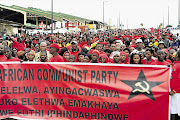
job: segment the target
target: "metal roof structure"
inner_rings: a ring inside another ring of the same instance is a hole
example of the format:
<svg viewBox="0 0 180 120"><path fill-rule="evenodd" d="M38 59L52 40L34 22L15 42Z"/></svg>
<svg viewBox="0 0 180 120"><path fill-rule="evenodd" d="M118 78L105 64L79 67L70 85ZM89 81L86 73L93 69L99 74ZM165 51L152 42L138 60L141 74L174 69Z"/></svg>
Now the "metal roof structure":
<svg viewBox="0 0 180 120"><path fill-rule="evenodd" d="M25 24L29 23L36 25L39 25L37 24L41 22L39 21L43 21L46 23L44 24L50 25L51 23L51 11L46 11L39 9L31 7L26 8L14 5L10 6L8 6L0 4L0 20L3 21L7 21L12 23L10 24L16 24L27 25ZM71 15L63 13L58 12L53 12L53 22L59 21L61 22L65 20L66 21L70 21L74 22L78 21L84 23L85 21L88 22L93 21L88 19L87 19Z"/></svg>
<svg viewBox="0 0 180 120"><path fill-rule="evenodd" d="M51 18L51 11L44 11L44 10L31 7L26 8L14 5L9 7L22 11L33 14L40 16L45 16L43 17ZM63 21L63 19L70 21L74 21L77 20L81 22L87 21L91 21L91 20L75 16L63 13L58 12L57 14L57 12L53 12L53 19L57 21Z"/></svg>

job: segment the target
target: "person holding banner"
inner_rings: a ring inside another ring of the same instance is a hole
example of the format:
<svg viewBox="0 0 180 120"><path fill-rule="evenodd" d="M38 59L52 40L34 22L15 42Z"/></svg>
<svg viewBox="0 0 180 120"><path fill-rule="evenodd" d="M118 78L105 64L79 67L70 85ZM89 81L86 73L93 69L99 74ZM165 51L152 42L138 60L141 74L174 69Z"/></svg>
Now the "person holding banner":
<svg viewBox="0 0 180 120"><path fill-rule="evenodd" d="M70 55L69 58L69 62L76 62L75 56L74 55Z"/></svg>
<svg viewBox="0 0 180 120"><path fill-rule="evenodd" d="M118 51L114 51L113 53L112 51L113 57L113 63L119 64L120 60L120 52Z"/></svg>
<svg viewBox="0 0 180 120"><path fill-rule="evenodd" d="M165 53L163 50L158 50L157 53L158 60L157 58L154 63L151 64L154 65L168 65L170 63L166 61L165 60L165 56L166 58Z"/></svg>
<svg viewBox="0 0 180 120"><path fill-rule="evenodd" d="M5 56L8 58L4 61L7 62L11 62L20 61L19 58L16 58L12 56L12 52L11 48L7 47L4 49Z"/></svg>
<svg viewBox="0 0 180 120"><path fill-rule="evenodd" d="M109 61L109 59L107 55L105 54L100 54L99 58L99 62L102 63L108 63Z"/></svg>
<svg viewBox="0 0 180 120"><path fill-rule="evenodd" d="M171 90L169 94L172 96L171 99L171 109L170 107L171 115L171 120L179 120L180 118L180 51L178 51L175 57L176 62L175 63L174 68L173 66L172 76L172 80L170 82Z"/></svg>
<svg viewBox="0 0 180 120"><path fill-rule="evenodd" d="M93 50L92 54L92 58L90 62L91 63L99 63L98 58L99 60L99 56L100 54L98 50Z"/></svg>
<svg viewBox="0 0 180 120"><path fill-rule="evenodd" d="M130 64L142 64L141 61L141 55L137 52L133 53L132 53L130 57Z"/></svg>
<svg viewBox="0 0 180 120"><path fill-rule="evenodd" d="M41 42L40 45L40 52L36 53L35 56L35 61L39 61L40 59L40 55L42 51L47 51L47 53L47 59L49 60L52 56L53 55L49 53L49 50L48 52L47 49L47 43L45 42Z"/></svg>
<svg viewBox="0 0 180 120"><path fill-rule="evenodd" d="M37 62L48 62L47 57L47 52L46 51L42 51L40 54L40 60Z"/></svg>
<svg viewBox="0 0 180 120"><path fill-rule="evenodd" d="M69 62L69 58L70 54L67 50L66 52L64 52L63 56L64 62Z"/></svg>
<svg viewBox="0 0 180 120"><path fill-rule="evenodd" d="M78 58L78 62L84 62L85 53L83 52L79 52L81 53L78 53L77 60Z"/></svg>
<svg viewBox="0 0 180 120"><path fill-rule="evenodd" d="M32 49L31 51L27 53L27 58L29 62L34 62L35 54L35 53Z"/></svg>
<svg viewBox="0 0 180 120"><path fill-rule="evenodd" d="M128 61L128 57L126 53L124 52L120 52L120 59L119 63L122 64L129 64Z"/></svg>
<svg viewBox="0 0 180 120"><path fill-rule="evenodd" d="M91 55L90 54L86 54L84 58L84 62L89 63L91 60Z"/></svg>
<svg viewBox="0 0 180 120"><path fill-rule="evenodd" d="M64 62L64 60L58 53L59 49L60 49L59 45L54 43L55 44L51 44L50 47L49 51L51 55L52 53L52 56L49 61L50 62Z"/></svg>
<svg viewBox="0 0 180 120"><path fill-rule="evenodd" d="M147 50L146 48L145 55L147 57L142 60L142 64L144 64L151 65L155 60L152 59L153 54L153 50L150 48L148 48Z"/></svg>

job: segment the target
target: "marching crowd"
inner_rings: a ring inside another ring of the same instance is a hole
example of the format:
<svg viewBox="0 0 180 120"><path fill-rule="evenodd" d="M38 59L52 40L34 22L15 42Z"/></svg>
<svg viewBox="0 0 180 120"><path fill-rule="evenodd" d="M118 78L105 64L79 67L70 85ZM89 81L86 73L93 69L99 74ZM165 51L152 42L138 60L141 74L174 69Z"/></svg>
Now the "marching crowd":
<svg viewBox="0 0 180 120"><path fill-rule="evenodd" d="M8 36L10 35L0 36L0 62L9 62L18 61L25 62L23 61L34 62L75 62L98 63L103 63L126 64L136 64L159 65L166 65L174 63L175 54L178 50L180 41L177 39L178 35L174 35L169 32L171 31L159 29L152 32L145 29L138 29L136 30L125 30L109 31L94 33L70 33L51 35L41 34L39 33L31 35L27 34L24 34L20 36L16 35Z"/></svg>
<svg viewBox="0 0 180 120"><path fill-rule="evenodd" d="M137 29L135 30L109 30L101 32L93 33L95 32L87 32L83 33L79 32L78 33L50 34L40 34L39 32L36 34L30 34L14 35L10 36L8 35L0 36L0 62L12 62L16 61L25 62L72 62L95 63L120 64L135 64L158 65L172 65L173 70L172 75L170 96L174 96L180 98L180 84L179 80L180 62L180 53L179 48L180 40L178 39L179 35L177 34L171 34L170 30L162 29L153 29L149 30L145 29ZM180 103L174 99L172 105L173 107L171 111L172 117L171 119L174 120L178 119L178 113L180 117Z"/></svg>

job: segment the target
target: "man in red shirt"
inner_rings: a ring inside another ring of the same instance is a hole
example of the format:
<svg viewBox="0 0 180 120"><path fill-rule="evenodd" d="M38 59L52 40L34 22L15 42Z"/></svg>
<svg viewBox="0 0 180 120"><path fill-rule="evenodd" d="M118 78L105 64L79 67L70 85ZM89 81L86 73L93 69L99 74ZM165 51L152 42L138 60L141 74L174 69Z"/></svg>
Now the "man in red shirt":
<svg viewBox="0 0 180 120"><path fill-rule="evenodd" d="M171 106L170 110L171 114L171 120L179 120L178 117L180 117L180 101L179 103L180 99L180 51L178 51L175 57L176 61L174 66L173 69L172 74L172 78L170 82L170 84L171 90L169 94L172 96L171 99Z"/></svg>
<svg viewBox="0 0 180 120"><path fill-rule="evenodd" d="M2 45L0 45L0 62L3 62L7 59L5 55L4 54L4 46Z"/></svg>
<svg viewBox="0 0 180 120"><path fill-rule="evenodd" d="M49 61L50 62L64 62L63 58L58 54L59 49L60 49L59 45L54 43L55 44L51 44L50 47L49 51L51 55L52 53L52 56Z"/></svg>
<svg viewBox="0 0 180 120"><path fill-rule="evenodd" d="M78 44L77 41L72 41L70 51L69 49L70 54L75 56L76 60L76 62L78 62L77 58L78 54L82 51L80 50L82 49L78 48Z"/></svg>
<svg viewBox="0 0 180 120"><path fill-rule="evenodd" d="M8 58L4 61L6 62L10 62L21 61L17 58L14 58L12 55L12 50L8 47L4 49L5 56Z"/></svg>
<svg viewBox="0 0 180 120"><path fill-rule="evenodd" d="M165 52L162 50L158 50L157 53L158 59L154 61L156 62L152 63L154 65L168 65L169 63L168 62L164 60L165 56Z"/></svg>

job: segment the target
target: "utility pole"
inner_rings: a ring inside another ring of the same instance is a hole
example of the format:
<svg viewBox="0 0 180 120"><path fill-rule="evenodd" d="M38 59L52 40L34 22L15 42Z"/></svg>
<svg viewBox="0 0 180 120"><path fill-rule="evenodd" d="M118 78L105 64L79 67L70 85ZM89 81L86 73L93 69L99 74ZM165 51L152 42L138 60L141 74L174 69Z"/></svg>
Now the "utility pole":
<svg viewBox="0 0 180 120"><path fill-rule="evenodd" d="M180 27L180 0L178 0L178 27Z"/></svg>
<svg viewBox="0 0 180 120"><path fill-rule="evenodd" d="M119 24L118 20L119 20L117 17L117 29L119 29L119 25L118 22Z"/></svg>
<svg viewBox="0 0 180 120"><path fill-rule="evenodd" d="M121 31L122 29L122 20L121 22Z"/></svg>
<svg viewBox="0 0 180 120"><path fill-rule="evenodd" d="M168 26L169 24L169 5L168 7Z"/></svg>
<svg viewBox="0 0 180 120"><path fill-rule="evenodd" d="M51 0L51 34L53 34L53 0Z"/></svg>
<svg viewBox="0 0 180 120"><path fill-rule="evenodd" d="M120 11L119 14L119 29L121 25L120 20Z"/></svg>
<svg viewBox="0 0 180 120"><path fill-rule="evenodd" d="M163 14L163 29L164 27L164 12Z"/></svg>
<svg viewBox="0 0 180 120"><path fill-rule="evenodd" d="M128 17L127 19L127 31L128 29Z"/></svg>
<svg viewBox="0 0 180 120"><path fill-rule="evenodd" d="M103 31L104 29L105 24L104 17L104 3L108 1L105 1L103 0Z"/></svg>
<svg viewBox="0 0 180 120"><path fill-rule="evenodd" d="M104 29L104 0L103 2L103 31Z"/></svg>

